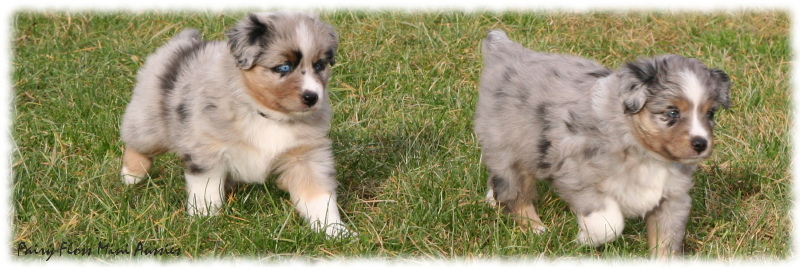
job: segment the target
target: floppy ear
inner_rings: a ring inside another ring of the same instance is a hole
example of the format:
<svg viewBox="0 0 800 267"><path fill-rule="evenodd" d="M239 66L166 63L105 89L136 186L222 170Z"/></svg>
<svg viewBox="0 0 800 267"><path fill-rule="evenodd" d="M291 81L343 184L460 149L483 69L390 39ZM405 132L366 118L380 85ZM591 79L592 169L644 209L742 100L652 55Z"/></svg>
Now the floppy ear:
<svg viewBox="0 0 800 267"><path fill-rule="evenodd" d="M328 35L331 39L328 49L325 53L325 57L330 65L330 66L334 66L336 63L336 52L338 48L339 42L339 37L334 27L326 23L317 17L313 17L313 20L316 24L321 26L322 28Z"/></svg>
<svg viewBox="0 0 800 267"><path fill-rule="evenodd" d="M658 67L655 61L650 59L643 59L636 62L628 62L622 70L626 74L622 76L621 91L620 93L623 101L624 109L624 114L634 114L639 112L643 107L647 99L649 93L648 88L657 82L658 76Z"/></svg>
<svg viewBox="0 0 800 267"><path fill-rule="evenodd" d="M317 25L327 34L330 39L328 50L325 52L325 56L330 66L334 66L336 63L336 59L335 59L339 44L339 37L334 27L321 19L318 14L314 13L309 15L312 19L316 25Z"/></svg>
<svg viewBox="0 0 800 267"><path fill-rule="evenodd" d="M729 77L726 73L721 70L715 68L710 70L710 75L715 82L717 92L717 96L716 101L721 104L725 109L730 108L731 104L729 87L730 89L731 82Z"/></svg>
<svg viewBox="0 0 800 267"><path fill-rule="evenodd" d="M252 68L258 58L261 54L264 48L268 45L270 37L274 29L268 21L263 21L261 17L255 13L251 13L238 22L236 26L226 33L228 39L228 45L236 60L237 67L246 70Z"/></svg>
<svg viewBox="0 0 800 267"><path fill-rule="evenodd" d="M333 38L334 42L330 50L332 52L328 53L330 54L329 59L330 57L330 65L333 66L337 63L335 57L337 49L338 51L339 39L338 35L336 32L333 28L333 27L328 25L327 27L330 28L330 36Z"/></svg>

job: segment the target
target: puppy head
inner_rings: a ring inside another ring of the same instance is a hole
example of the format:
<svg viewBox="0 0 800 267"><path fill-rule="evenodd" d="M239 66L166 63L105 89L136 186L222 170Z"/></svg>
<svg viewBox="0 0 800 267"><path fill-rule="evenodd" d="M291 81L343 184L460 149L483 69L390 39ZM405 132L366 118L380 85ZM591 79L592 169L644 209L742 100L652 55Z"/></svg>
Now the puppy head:
<svg viewBox="0 0 800 267"><path fill-rule="evenodd" d="M316 16L299 13L275 12L277 13L251 13L244 18L232 29L227 34L229 47L238 67L241 71L247 92L259 106L258 109L267 109L286 114L296 115L305 114L318 109L327 101L327 93L325 89L330 75L330 68L335 62L334 58L338 45L338 38L332 26L323 22Z"/></svg>
<svg viewBox="0 0 800 267"><path fill-rule="evenodd" d="M718 108L729 108L731 104L729 91L730 79L723 71L716 69L709 69L697 60L674 55L666 55L650 59L645 59L629 63L621 69L622 85L620 89L625 113L629 118L633 128L632 132L642 146L665 159L690 164L695 164L709 156L713 148L712 130L714 126L714 115Z"/></svg>

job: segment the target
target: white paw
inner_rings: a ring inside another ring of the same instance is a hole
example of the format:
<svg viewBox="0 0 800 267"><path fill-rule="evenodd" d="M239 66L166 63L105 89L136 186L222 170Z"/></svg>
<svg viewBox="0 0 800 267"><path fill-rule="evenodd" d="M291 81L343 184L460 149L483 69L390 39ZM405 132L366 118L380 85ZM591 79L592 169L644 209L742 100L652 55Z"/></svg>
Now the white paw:
<svg viewBox="0 0 800 267"><path fill-rule="evenodd" d="M499 202L494 198L494 194L493 189L490 188L487 193L486 196L485 201L486 199L487 205L488 203L491 207L496 208L499 206Z"/></svg>
<svg viewBox="0 0 800 267"><path fill-rule="evenodd" d="M594 231L590 232L583 229L582 228L579 232L576 240L579 244L593 246L598 246L613 240L617 236L614 229L605 229L601 231Z"/></svg>
<svg viewBox="0 0 800 267"><path fill-rule="evenodd" d="M348 230L344 225L340 223L335 223L329 224L322 226L321 222L316 222L311 224L311 228L315 231L320 232L323 228L327 238L347 238L356 237L358 233Z"/></svg>
<svg viewBox="0 0 800 267"><path fill-rule="evenodd" d="M123 165L120 175L122 182L127 185L132 185L141 182L144 178L144 177L131 174L128 169L124 166Z"/></svg>
<svg viewBox="0 0 800 267"><path fill-rule="evenodd" d="M187 206L187 213L192 216L213 216L218 214L223 204L224 194L224 177L218 168L202 176L195 175L188 173L186 175L186 183L188 195Z"/></svg>
<svg viewBox="0 0 800 267"><path fill-rule="evenodd" d="M578 215L578 221L580 229L577 238L577 242L584 245L597 246L613 240L621 234L624 228L624 218L617 203L608 197L604 202L605 207L586 216Z"/></svg>
<svg viewBox="0 0 800 267"><path fill-rule="evenodd" d="M529 230L535 234L542 234L546 232L547 231L547 227L545 227L540 221L538 224L534 225L531 226L531 230Z"/></svg>
<svg viewBox="0 0 800 267"><path fill-rule="evenodd" d="M335 197L330 195L323 195L313 200L305 202L299 202L296 207L302 216L306 218L308 221L312 230L319 232L324 231L328 238L343 238L356 236L357 234L347 229L341 221L337 205L336 206Z"/></svg>
<svg viewBox="0 0 800 267"><path fill-rule="evenodd" d="M190 202L187 206L187 213L191 216L197 216L201 217L208 216L214 216L218 215L221 208L221 203L208 203L204 202L196 204Z"/></svg>

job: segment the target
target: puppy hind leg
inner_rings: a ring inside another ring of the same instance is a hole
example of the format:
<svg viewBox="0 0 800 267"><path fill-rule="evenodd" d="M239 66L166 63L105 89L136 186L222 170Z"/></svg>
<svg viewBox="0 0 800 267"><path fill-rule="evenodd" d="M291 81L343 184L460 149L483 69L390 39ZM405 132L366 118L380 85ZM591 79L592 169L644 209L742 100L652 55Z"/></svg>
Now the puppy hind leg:
<svg viewBox="0 0 800 267"><path fill-rule="evenodd" d="M152 165L153 158L130 147L131 146L126 146L124 150L122 161L123 164L120 175L123 182L128 185L136 184L144 179Z"/></svg>
<svg viewBox="0 0 800 267"><path fill-rule="evenodd" d="M297 147L284 154L278 164L278 169L281 173L277 181L278 186L289 193L291 200L299 214L307 220L313 230L318 231L324 231L328 237L344 237L356 235L343 226L336 201L336 188L337 184L334 175L333 160L329 144L321 147Z"/></svg>
<svg viewBox="0 0 800 267"><path fill-rule="evenodd" d="M494 189L495 184L502 184L506 182L499 179L502 179L490 173L489 176L487 193L485 197L485 201L492 207L495 208L499 208L500 204L496 197L496 193ZM496 178L498 181L494 181ZM503 188L500 189L503 190Z"/></svg>
<svg viewBox="0 0 800 267"><path fill-rule="evenodd" d="M510 180L498 175L492 174L489 180L490 189L486 199L503 207L504 211L511 214L515 220L522 228L538 233L542 233L546 231L546 227L542 222L533 203L537 197L535 183L537 179L526 170L521 168L520 164L514 163L510 171L510 175L516 179Z"/></svg>
<svg viewBox="0 0 800 267"><path fill-rule="evenodd" d="M532 203L526 203L516 206L516 209L512 211L518 224L521 224L523 228L527 229L536 233L542 233L546 232L547 228L546 227L539 217L535 207Z"/></svg>
<svg viewBox="0 0 800 267"><path fill-rule="evenodd" d="M511 207L511 212L515 217L517 223L523 225L523 227L528 229L536 233L542 233L546 231L546 228L540 218L533 203L537 198L536 185L536 178L532 175L527 175L525 171L518 174L518 183L520 186L520 193L516 203Z"/></svg>

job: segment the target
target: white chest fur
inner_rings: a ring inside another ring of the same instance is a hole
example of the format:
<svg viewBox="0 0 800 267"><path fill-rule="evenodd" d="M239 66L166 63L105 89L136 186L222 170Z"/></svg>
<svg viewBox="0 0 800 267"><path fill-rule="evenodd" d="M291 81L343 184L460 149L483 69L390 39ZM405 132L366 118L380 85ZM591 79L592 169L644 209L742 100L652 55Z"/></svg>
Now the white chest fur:
<svg viewBox="0 0 800 267"><path fill-rule="evenodd" d="M621 170L619 177L610 179L606 182L605 187L606 191L613 199L617 201L623 214L627 217L643 216L659 204L663 195L667 182L672 174L669 166L659 162L647 161L625 170Z"/></svg>
<svg viewBox="0 0 800 267"><path fill-rule="evenodd" d="M269 174L277 157L286 150L296 145L297 141L297 135L293 127L271 120L263 118L255 118L255 120L251 120L249 124L244 126L241 132L242 136L240 142L230 148L226 153L226 161L231 178L236 181L251 183L263 183Z"/></svg>

